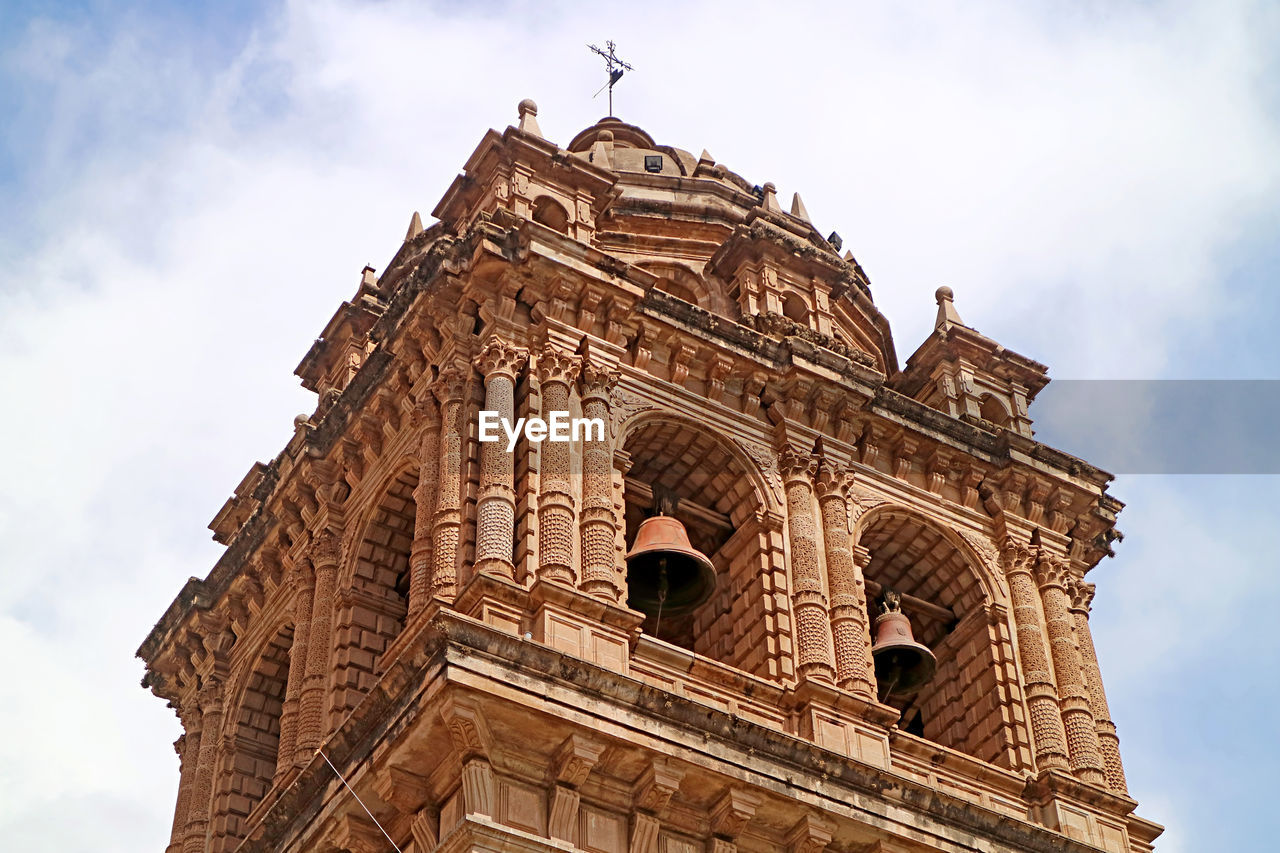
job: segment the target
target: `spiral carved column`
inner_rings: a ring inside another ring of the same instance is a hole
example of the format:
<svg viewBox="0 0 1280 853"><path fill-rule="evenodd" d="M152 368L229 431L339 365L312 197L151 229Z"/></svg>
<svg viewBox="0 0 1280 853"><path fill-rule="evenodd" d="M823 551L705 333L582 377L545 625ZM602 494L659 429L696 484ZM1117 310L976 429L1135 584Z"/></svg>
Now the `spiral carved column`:
<svg viewBox="0 0 1280 853"><path fill-rule="evenodd" d="M589 419L598 418L606 425L603 439L592 437L583 443L583 490L580 523L582 575L581 588L586 593L617 603L624 594L616 564L617 520L614 507L613 488L613 451L611 438L609 394L619 379L619 372L588 360L581 367L582 403L583 417Z"/></svg>
<svg viewBox="0 0 1280 853"><path fill-rule="evenodd" d="M800 675L817 680L834 682L835 674L832 658L830 625L820 563L814 514L812 478L816 470L816 462L811 456L798 454L788 447L779 456L779 468L783 477L786 497L788 530L790 539L794 606L797 640L797 670Z"/></svg>
<svg viewBox="0 0 1280 853"><path fill-rule="evenodd" d="M431 596L432 588L431 580L433 561L433 524L439 483L441 422L439 409L432 395L428 391L415 408L413 421L422 431L419 447L419 480L414 492L415 502L415 516L414 535L410 558L410 582L407 621L422 612Z"/></svg>
<svg viewBox="0 0 1280 853"><path fill-rule="evenodd" d="M814 484L822 519L830 598L830 620L834 649L836 684L842 688L868 699L875 699L874 671L869 654L870 638L861 567L854 557L848 522L847 489L844 470L839 466L824 462L817 475Z"/></svg>
<svg viewBox="0 0 1280 853"><path fill-rule="evenodd" d="M514 579L513 547L515 516L514 457L512 452L507 452L504 436L497 441L482 443L480 451L480 484L477 504L475 572L493 574L510 579ZM474 362L484 378L486 410L497 412L500 419L515 424L514 397L515 380L527 357L524 350L494 338L488 343Z"/></svg>
<svg viewBox="0 0 1280 853"><path fill-rule="evenodd" d="M1127 794L1127 784L1120 756L1116 726L1111 719L1089 623L1090 606L1094 595L1095 585L1071 577L1068 583L1068 591L1071 597L1071 612L1074 619L1076 638L1082 664L1083 673L1098 739L1107 786L1118 793Z"/></svg>
<svg viewBox="0 0 1280 853"><path fill-rule="evenodd" d="M298 750L298 729L300 709L300 700L308 653L311 616L314 597L314 575L309 561L301 560L289 567L287 575L288 582L294 590L291 606L294 622L294 633L289 652L289 666L281 716L279 745L275 781L279 781L291 767L304 765L311 757L308 751Z"/></svg>
<svg viewBox="0 0 1280 853"><path fill-rule="evenodd" d="M204 678L199 692L198 703L200 710L200 732L198 757L189 797L189 805L182 847L183 853L201 853L205 850L212 796L214 774L223 715L223 681L220 676L212 675Z"/></svg>
<svg viewBox="0 0 1280 853"><path fill-rule="evenodd" d="M325 733L324 701L329 678L329 666L332 644L332 629L337 575L341 552L340 544L333 532L323 531L312 541L309 551L310 560L314 568L315 582L312 610L308 633L306 664L299 700L299 716L296 754L309 761L322 743Z"/></svg>
<svg viewBox="0 0 1280 853"><path fill-rule="evenodd" d="M1070 613L1070 600L1065 587L1071 576L1066 561L1041 552L1038 556L1035 571L1042 598L1062 717L1067 742L1070 769L1082 781L1105 785L1105 777L1096 729L1084 680L1081 660L1074 636L1074 620Z"/></svg>
<svg viewBox="0 0 1280 853"><path fill-rule="evenodd" d="M1040 621L1039 596L1032 570L1035 555L1025 546L1008 541L1001 553L1001 559L1009 584L1018 643L1019 657L1026 689L1026 698L1038 769L1066 769L1068 765L1066 741L1062 718Z"/></svg>
<svg viewBox="0 0 1280 853"><path fill-rule="evenodd" d="M441 416L440 457L435 509L432 530L432 567L430 576L428 597L438 597L452 603L457 591L457 565L461 520L461 479L463 462L462 447L464 398L466 391L466 382L461 372L453 368L446 368L432 389L440 405Z"/></svg>
<svg viewBox="0 0 1280 853"><path fill-rule="evenodd" d="M577 585L578 579L573 560L575 509L571 477L570 443L546 440L541 446L538 504L538 544L539 566L537 572L540 579ZM554 412L568 412L571 387L580 369L580 359L557 350L548 343L538 357L537 372L541 387L543 419L549 423Z"/></svg>

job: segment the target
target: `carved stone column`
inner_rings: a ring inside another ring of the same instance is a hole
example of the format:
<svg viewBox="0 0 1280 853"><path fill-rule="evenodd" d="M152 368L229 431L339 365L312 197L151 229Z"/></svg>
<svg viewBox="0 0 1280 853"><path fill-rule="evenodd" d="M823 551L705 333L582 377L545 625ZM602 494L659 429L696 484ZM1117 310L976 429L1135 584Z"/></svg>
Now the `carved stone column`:
<svg viewBox="0 0 1280 853"><path fill-rule="evenodd" d="M1082 663L1074 636L1074 620L1070 613L1070 598L1065 588L1071 576L1066 561L1040 551L1035 570L1041 593L1061 712L1067 742L1070 769L1082 781L1103 785L1106 781L1096 728L1083 675Z"/></svg>
<svg viewBox="0 0 1280 853"><path fill-rule="evenodd" d="M314 574L309 560L299 560L288 569L288 582L294 591L291 607L294 623L294 633L289 652L289 665L281 716L279 748L274 781L278 783L292 767L304 765L311 757L309 751L298 750L298 729L301 695L308 653L311 616L314 596Z"/></svg>
<svg viewBox="0 0 1280 853"><path fill-rule="evenodd" d="M573 546L575 511L571 474L570 443L546 440L541 446L538 505L538 578L575 585L579 580L573 560ZM543 419L550 423L552 412L568 412L571 385L575 380L580 367L580 359L557 350L548 343L538 357L537 370L541 388Z"/></svg>
<svg viewBox="0 0 1280 853"><path fill-rule="evenodd" d="M779 468L783 476L787 507L787 520L791 551L791 565L794 588L793 595L797 642L797 671L801 676L834 683L835 673L832 658L830 626L819 557L814 511L812 478L816 471L816 463L812 456L796 454L789 446L778 456Z"/></svg>
<svg viewBox="0 0 1280 853"><path fill-rule="evenodd" d="M482 443L480 447L480 483L477 505L475 571L483 573L491 573L510 579L514 578L513 549L515 516L514 455L506 449L505 437L497 441ZM499 339L491 339L474 361L484 378L486 410L495 411L503 421L515 424L514 388L517 375L528 357L525 351Z"/></svg>
<svg viewBox="0 0 1280 853"><path fill-rule="evenodd" d="M625 594L616 563L617 522L613 496L613 455L609 395L619 378L618 371L588 360L581 367L583 417L589 419L599 418L605 425L604 439L597 439L589 429L588 438L583 444L583 492L580 522L582 572L581 588L584 592L617 603Z"/></svg>
<svg viewBox="0 0 1280 853"><path fill-rule="evenodd" d="M1076 640L1081 660L1084 679L1088 690L1089 702L1097 733L1107 786L1118 793L1127 794L1127 785L1120 756L1116 726L1111 719L1089 623L1090 608L1095 589L1094 585L1072 577L1068 583L1068 591L1071 596L1071 610L1074 620Z"/></svg>
<svg viewBox="0 0 1280 853"><path fill-rule="evenodd" d="M451 603L455 597L457 584L457 560L461 522L461 482L463 462L463 402L466 391L466 382L461 372L453 368L446 368L441 374L432 391L440 402L441 424L439 478L432 534L432 567L429 585L429 597L439 597Z"/></svg>
<svg viewBox="0 0 1280 853"><path fill-rule="evenodd" d="M323 741L325 729L324 701L329 678L329 666L333 642L332 633L336 580L341 554L341 548L337 538L332 532L326 530L315 536L308 551L315 573L315 583L311 616L309 625L306 663L299 699L297 754L306 760L310 759Z"/></svg>
<svg viewBox="0 0 1280 853"><path fill-rule="evenodd" d="M198 704L193 700L184 702L179 714L184 727L184 733L175 743L175 748L180 760L180 778L170 842L166 849L166 853L177 853L182 850L184 834L188 817L191 791L197 766L201 735L200 714Z"/></svg>
<svg viewBox="0 0 1280 853"><path fill-rule="evenodd" d="M223 679L218 674L204 677L197 701L200 711L200 738L196 769L190 787L189 804L182 846L183 853L201 853L205 850L213 788L213 780L218 753L223 714Z"/></svg>
<svg viewBox="0 0 1280 853"><path fill-rule="evenodd" d="M1009 584L1021 667L1026 689L1026 696L1037 769L1066 769L1068 765L1064 728L1040 622L1039 597L1032 571L1034 555L1027 547L1007 540L1000 556Z"/></svg>
<svg viewBox="0 0 1280 853"><path fill-rule="evenodd" d="M839 466L824 461L814 481L822 519L830 599L830 615L837 685L867 699L876 699L876 686L868 650L870 645L869 620L866 609L861 568L854 558L848 521L847 490L844 470Z"/></svg>
<svg viewBox="0 0 1280 853"><path fill-rule="evenodd" d="M414 492L415 502L415 517L414 536L410 558L410 583L406 624L424 609L431 595L433 556L432 540L440 472L440 441L441 425L439 408L429 391L418 402L414 410L413 425L422 430L419 445L419 480Z"/></svg>

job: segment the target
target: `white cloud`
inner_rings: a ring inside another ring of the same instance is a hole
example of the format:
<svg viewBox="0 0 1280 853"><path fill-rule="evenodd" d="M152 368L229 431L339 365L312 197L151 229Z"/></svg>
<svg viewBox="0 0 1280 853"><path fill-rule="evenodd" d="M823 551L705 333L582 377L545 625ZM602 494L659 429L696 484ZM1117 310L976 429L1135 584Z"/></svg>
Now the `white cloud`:
<svg viewBox="0 0 1280 853"><path fill-rule="evenodd" d="M712 153L751 180L802 193L820 228L839 230L869 272L904 361L933 320L932 290L952 284L963 316L983 331L1072 375L1151 375L1176 356L1177 333L1194 312L1210 312L1221 285L1221 253L1274 196L1280 176L1275 120L1257 87L1277 31L1275 12L1216 4L1065 12L1048 7L941 4L920 8L652 4L578 13L520 4L483 11L426 11L417 4L290 3L265 19L226 66L210 69L187 59L179 42L157 56L143 20L108 32L106 50L87 51L93 27L35 26L3 67L16 82L51 94L25 152L39 190L19 197L29 223L0 243L0 391L15 404L0 430L11 456L0 492L1 645L18 653L23 691L0 699L0 719L32 734L5 746L6 797L0 802L0 834L74 800L96 821L126 801L140 815L95 849L162 848L177 769L168 744L178 730L162 704L136 686L141 668L128 657L189 574L205 575L219 552L202 528L252 461L271 457L288 437L293 415L312 406L290 373L338 302L353 293L361 266L390 258L414 208L428 213L487 127L510 123L519 98L535 97L546 134L562 144L606 110L590 98L603 72L583 44L613 36L636 68L617 89L618 113L668 144ZM1194 512L1169 505L1166 515L1141 517L1149 532L1177 513L1195 530ZM1103 581L1102 597L1137 594L1127 583ZM1198 604L1170 597L1167 619ZM1108 668L1124 666L1118 649L1105 649ZM67 834L58 849L80 848L82 839ZM1131 564L1133 577L1157 567Z"/></svg>

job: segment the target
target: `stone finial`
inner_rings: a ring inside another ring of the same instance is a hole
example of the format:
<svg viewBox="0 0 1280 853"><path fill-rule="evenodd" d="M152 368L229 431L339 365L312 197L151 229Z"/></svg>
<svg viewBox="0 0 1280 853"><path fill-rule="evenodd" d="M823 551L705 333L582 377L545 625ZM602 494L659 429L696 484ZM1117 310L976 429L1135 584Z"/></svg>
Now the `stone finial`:
<svg viewBox="0 0 1280 853"><path fill-rule="evenodd" d="M419 212L414 210L405 238L405 242L409 241L421 234L424 230Z"/></svg>
<svg viewBox="0 0 1280 853"><path fill-rule="evenodd" d="M780 213L782 212L776 197L776 185L771 182L766 182L762 188L763 193L760 206L770 211Z"/></svg>
<svg viewBox="0 0 1280 853"><path fill-rule="evenodd" d="M946 285L937 289L935 296L939 307L935 327L939 329L945 329L955 325L965 325L954 305L954 294L952 289Z"/></svg>
<svg viewBox="0 0 1280 853"><path fill-rule="evenodd" d="M803 202L799 193L793 193L793 198L790 211L791 216L798 218L808 223L812 224L811 218Z"/></svg>
<svg viewBox="0 0 1280 853"><path fill-rule="evenodd" d="M707 149L703 149L699 157L699 165L705 165L709 167L715 164L714 158Z"/></svg>
<svg viewBox="0 0 1280 853"><path fill-rule="evenodd" d="M606 129L599 133L593 146L590 160L596 165L606 169L612 169L613 132Z"/></svg>
<svg viewBox="0 0 1280 853"><path fill-rule="evenodd" d="M542 137L543 135L536 119L538 110L535 102L531 99L526 98L518 103L519 123L517 129L535 136Z"/></svg>

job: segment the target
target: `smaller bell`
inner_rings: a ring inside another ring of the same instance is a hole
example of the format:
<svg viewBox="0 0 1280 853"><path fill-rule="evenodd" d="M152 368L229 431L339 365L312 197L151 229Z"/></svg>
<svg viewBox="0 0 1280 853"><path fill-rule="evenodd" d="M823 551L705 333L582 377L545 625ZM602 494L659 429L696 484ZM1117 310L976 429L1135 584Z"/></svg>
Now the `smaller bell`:
<svg viewBox="0 0 1280 853"><path fill-rule="evenodd" d="M657 515L644 520L637 531L633 546L626 556L629 606L648 615L678 616L691 612L710 597L716 585L714 566L706 555L693 548L683 524L673 516Z"/></svg>
<svg viewBox="0 0 1280 853"><path fill-rule="evenodd" d="M900 597L896 592L886 589L882 597L882 612L875 620L875 640L872 650L877 681L886 700L889 695L905 696L916 692L933 678L936 670L936 657L928 647L915 641L908 617L900 611Z"/></svg>

